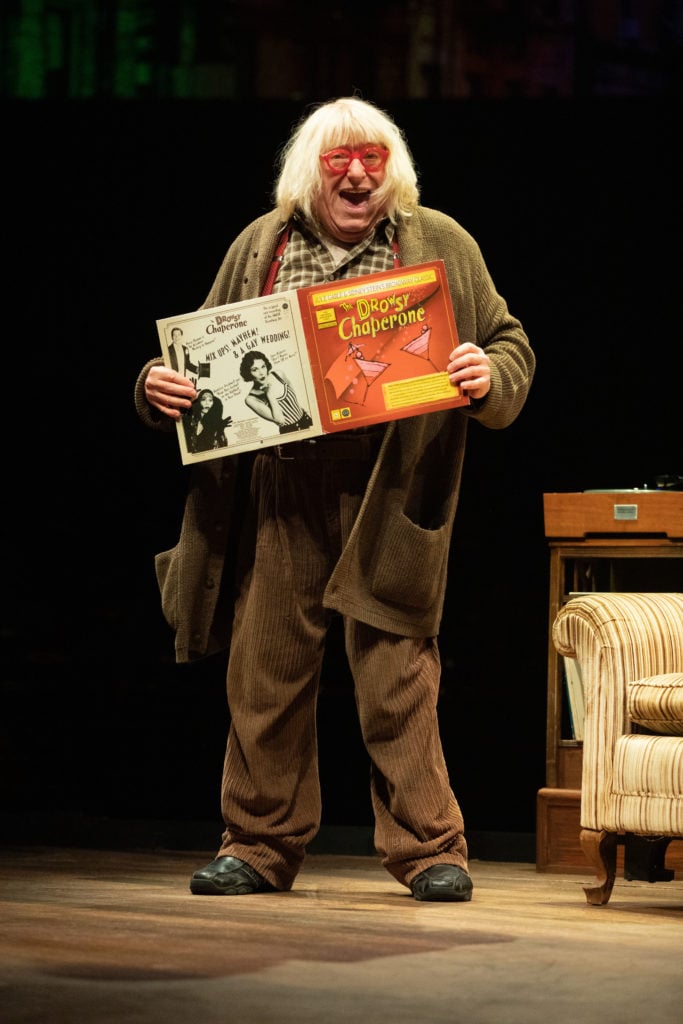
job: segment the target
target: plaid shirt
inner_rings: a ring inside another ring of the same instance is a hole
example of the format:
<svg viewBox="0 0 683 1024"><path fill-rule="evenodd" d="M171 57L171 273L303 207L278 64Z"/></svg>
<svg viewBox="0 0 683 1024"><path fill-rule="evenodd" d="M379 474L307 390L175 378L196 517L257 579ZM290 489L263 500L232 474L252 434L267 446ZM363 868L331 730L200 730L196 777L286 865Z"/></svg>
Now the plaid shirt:
<svg viewBox="0 0 683 1024"><path fill-rule="evenodd" d="M381 221L373 233L348 250L340 264L311 229L295 218L290 225L290 235L273 291L303 288L311 285L393 269L395 264L392 243L395 233L394 225L387 220Z"/></svg>

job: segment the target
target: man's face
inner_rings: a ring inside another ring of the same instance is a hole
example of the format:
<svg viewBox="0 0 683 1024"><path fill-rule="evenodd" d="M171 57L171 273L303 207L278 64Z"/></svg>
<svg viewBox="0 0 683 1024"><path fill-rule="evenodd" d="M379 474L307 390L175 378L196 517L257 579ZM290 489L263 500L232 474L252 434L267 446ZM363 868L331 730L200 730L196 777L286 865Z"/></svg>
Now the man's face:
<svg viewBox="0 0 683 1024"><path fill-rule="evenodd" d="M343 173L334 172L321 157L322 184L320 193L314 205L314 212L320 224L330 237L344 243L354 243L367 236L385 211L375 197L375 193L385 179L385 156L378 168L366 169L360 155L368 149L368 145L343 147L351 152L352 158Z"/></svg>

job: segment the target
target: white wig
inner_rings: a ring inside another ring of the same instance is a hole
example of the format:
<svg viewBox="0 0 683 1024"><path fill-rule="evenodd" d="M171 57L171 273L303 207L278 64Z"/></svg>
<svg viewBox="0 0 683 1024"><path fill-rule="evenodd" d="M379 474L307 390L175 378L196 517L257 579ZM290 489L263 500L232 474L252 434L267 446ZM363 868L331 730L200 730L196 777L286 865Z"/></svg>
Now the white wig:
<svg viewBox="0 0 683 1024"><path fill-rule="evenodd" d="M395 223L400 216L409 217L418 205L419 191L414 163L403 134L390 116L369 102L355 97L344 97L321 104L299 122L279 156L279 172L274 191L275 202L283 220L288 220L297 209L309 220L314 220L313 208L322 187L321 154L340 146L355 146L367 143L381 145L389 150L384 181L376 194L384 206L391 221Z"/></svg>

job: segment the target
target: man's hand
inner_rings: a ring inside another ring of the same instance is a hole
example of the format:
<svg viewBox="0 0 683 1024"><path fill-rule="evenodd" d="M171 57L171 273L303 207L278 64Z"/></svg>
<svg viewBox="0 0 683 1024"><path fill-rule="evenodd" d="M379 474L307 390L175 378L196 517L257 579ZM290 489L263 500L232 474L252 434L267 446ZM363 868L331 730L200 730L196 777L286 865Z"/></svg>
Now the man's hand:
<svg viewBox="0 0 683 1024"><path fill-rule="evenodd" d="M461 388L463 392L475 399L482 399L489 391L491 386L490 371L490 360L483 349L468 342L460 345L451 352L447 370L451 383Z"/></svg>
<svg viewBox="0 0 683 1024"><path fill-rule="evenodd" d="M165 415L175 420L179 420L182 413L188 410L198 393L190 380L182 376L179 372L164 366L152 366L145 381L145 394L149 403Z"/></svg>

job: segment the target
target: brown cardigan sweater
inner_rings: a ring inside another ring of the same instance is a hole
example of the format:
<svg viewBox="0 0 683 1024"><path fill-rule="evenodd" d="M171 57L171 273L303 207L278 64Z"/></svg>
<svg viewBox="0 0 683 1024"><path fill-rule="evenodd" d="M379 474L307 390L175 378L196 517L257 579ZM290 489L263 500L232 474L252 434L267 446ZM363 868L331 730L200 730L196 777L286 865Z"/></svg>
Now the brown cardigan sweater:
<svg viewBox="0 0 683 1024"><path fill-rule="evenodd" d="M472 418L493 429L505 428L517 417L528 395L536 360L519 321L512 316L496 291L476 242L453 218L422 206L410 219L399 222L397 236L403 266L442 259L445 264L460 341L483 346L491 360L491 390L484 400L467 407L389 422L352 534L327 584L325 606L392 633L416 637L438 634L445 596L449 546L458 499L468 421ZM240 455L207 461L192 467L180 537L176 546L155 556L164 615L175 632L176 659L181 663L223 649L229 644L231 622L228 607L221 599L232 588L223 571ZM282 225L275 210L256 219L236 238L226 255L203 307L207 308L258 296L264 284ZM138 414L149 427L173 431L173 421L159 415L146 401L143 382L154 359L145 365L136 382L135 401Z"/></svg>

